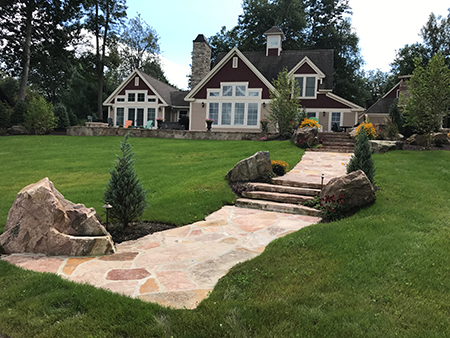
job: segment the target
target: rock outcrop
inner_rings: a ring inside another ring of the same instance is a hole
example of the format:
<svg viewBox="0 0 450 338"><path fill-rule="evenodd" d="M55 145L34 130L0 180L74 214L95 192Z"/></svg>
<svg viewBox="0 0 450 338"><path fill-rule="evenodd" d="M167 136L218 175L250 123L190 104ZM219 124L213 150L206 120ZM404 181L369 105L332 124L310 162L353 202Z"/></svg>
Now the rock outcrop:
<svg viewBox="0 0 450 338"><path fill-rule="evenodd" d="M403 146L403 142L399 141L376 140L369 140L369 143L374 154L375 153L384 153L388 151L397 150L402 150Z"/></svg>
<svg viewBox="0 0 450 338"><path fill-rule="evenodd" d="M54 185L47 177L24 188L19 192L9 213L3 234L0 235L0 245L5 253L18 253L22 252L39 253L50 255L59 255L78 256L111 254L115 252L114 244L110 235L100 222L98 216L93 208L87 208L82 204L75 204L65 199L61 193L55 189Z"/></svg>
<svg viewBox="0 0 450 338"><path fill-rule="evenodd" d="M272 167L269 152L260 151L248 158L244 159L239 162L226 174L225 178L231 182L242 182L255 181L261 178L266 176L272 172Z"/></svg>
<svg viewBox="0 0 450 338"><path fill-rule="evenodd" d="M311 147L319 144L318 133L318 128L306 127L304 128L299 128L295 130L292 137L292 141L300 148Z"/></svg>
<svg viewBox="0 0 450 338"><path fill-rule="evenodd" d="M343 206L344 211L347 211L357 207L360 207L375 201L376 197L374 188L370 181L362 170L359 170L343 176L332 178L322 190L320 194L320 199L325 198L325 196L334 196L337 198L342 195L344 196L344 201Z"/></svg>

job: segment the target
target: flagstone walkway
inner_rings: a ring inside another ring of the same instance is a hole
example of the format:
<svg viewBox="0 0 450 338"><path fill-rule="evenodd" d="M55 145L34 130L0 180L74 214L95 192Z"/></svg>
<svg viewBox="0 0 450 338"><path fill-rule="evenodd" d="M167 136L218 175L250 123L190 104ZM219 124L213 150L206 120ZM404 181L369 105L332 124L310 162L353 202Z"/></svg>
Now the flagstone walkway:
<svg viewBox="0 0 450 338"><path fill-rule="evenodd" d="M109 256L91 257L50 257L34 254L14 254L0 258L21 267L39 272L55 273L68 280L89 284L133 297L171 307L192 309L212 291L217 281L227 273L229 269L238 263L252 258L263 252L266 246L272 241L309 225L319 222L321 218L239 208L232 206L226 206L208 216L204 221L146 236L137 240L124 242L117 245L117 253ZM290 180L315 179L326 170L327 182L331 175L339 176L345 173L345 165L351 157L344 154L306 152L301 162L285 177Z"/></svg>

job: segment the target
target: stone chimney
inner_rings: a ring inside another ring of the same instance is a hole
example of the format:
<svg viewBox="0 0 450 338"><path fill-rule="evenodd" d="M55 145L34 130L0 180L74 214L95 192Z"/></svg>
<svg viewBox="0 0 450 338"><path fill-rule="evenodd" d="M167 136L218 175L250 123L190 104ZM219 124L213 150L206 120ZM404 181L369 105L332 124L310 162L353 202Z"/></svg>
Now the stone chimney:
<svg viewBox="0 0 450 338"><path fill-rule="evenodd" d="M192 63L192 70L190 88L192 89L208 74L210 70L211 56L211 48L206 38L203 34L199 34L193 42Z"/></svg>

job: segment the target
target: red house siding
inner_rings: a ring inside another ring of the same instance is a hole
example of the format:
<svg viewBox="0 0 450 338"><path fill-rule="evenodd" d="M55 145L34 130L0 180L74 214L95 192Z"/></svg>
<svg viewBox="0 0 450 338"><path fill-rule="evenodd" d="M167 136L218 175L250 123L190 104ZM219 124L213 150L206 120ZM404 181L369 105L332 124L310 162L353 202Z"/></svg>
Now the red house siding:
<svg viewBox="0 0 450 338"><path fill-rule="evenodd" d="M393 88L388 94L386 97L387 98L397 98L397 91L400 90L400 84L399 84Z"/></svg>
<svg viewBox="0 0 450 338"><path fill-rule="evenodd" d="M317 72L312 69L310 65L306 63L305 63L294 73L297 74L317 74Z"/></svg>
<svg viewBox="0 0 450 338"><path fill-rule="evenodd" d="M194 97L196 99L206 99L207 95L207 89L218 88L219 90L221 82L249 82L249 88L262 88L262 99L270 99L269 90L265 85L245 63L240 59L238 61L238 67L233 69L232 64L232 57L230 60L204 85Z"/></svg>
<svg viewBox="0 0 450 338"><path fill-rule="evenodd" d="M134 85L135 77L133 77L120 92L118 95L125 95L125 91L128 90L147 90L148 95L155 95L151 89L146 85L143 79L139 77L139 85L137 86Z"/></svg>
<svg viewBox="0 0 450 338"><path fill-rule="evenodd" d="M349 109L350 107L335 100L331 98L326 96L326 94L318 94L316 99L306 99L300 100L300 104L305 108L310 108L339 109Z"/></svg>

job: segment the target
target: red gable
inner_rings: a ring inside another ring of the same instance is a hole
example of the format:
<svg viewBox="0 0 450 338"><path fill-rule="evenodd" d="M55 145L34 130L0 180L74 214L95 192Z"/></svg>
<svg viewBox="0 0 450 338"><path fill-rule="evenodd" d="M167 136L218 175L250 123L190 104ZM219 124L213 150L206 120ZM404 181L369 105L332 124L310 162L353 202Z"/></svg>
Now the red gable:
<svg viewBox="0 0 450 338"><path fill-rule="evenodd" d="M138 76L136 77L139 77L139 81L138 86L135 86L135 77L131 78L129 82L126 85L118 94L119 95L125 95L125 91L128 90L147 90L148 95L156 95L146 84L142 78Z"/></svg>
<svg viewBox="0 0 450 338"><path fill-rule="evenodd" d="M219 89L221 82L248 82L249 84L248 88L262 88L262 99L270 99L269 90L257 75L239 58L237 68L233 68L233 59L236 55L235 53L226 64L225 63L211 79L206 83L202 87L193 98L198 99L206 99L207 95L207 89L215 88Z"/></svg>

